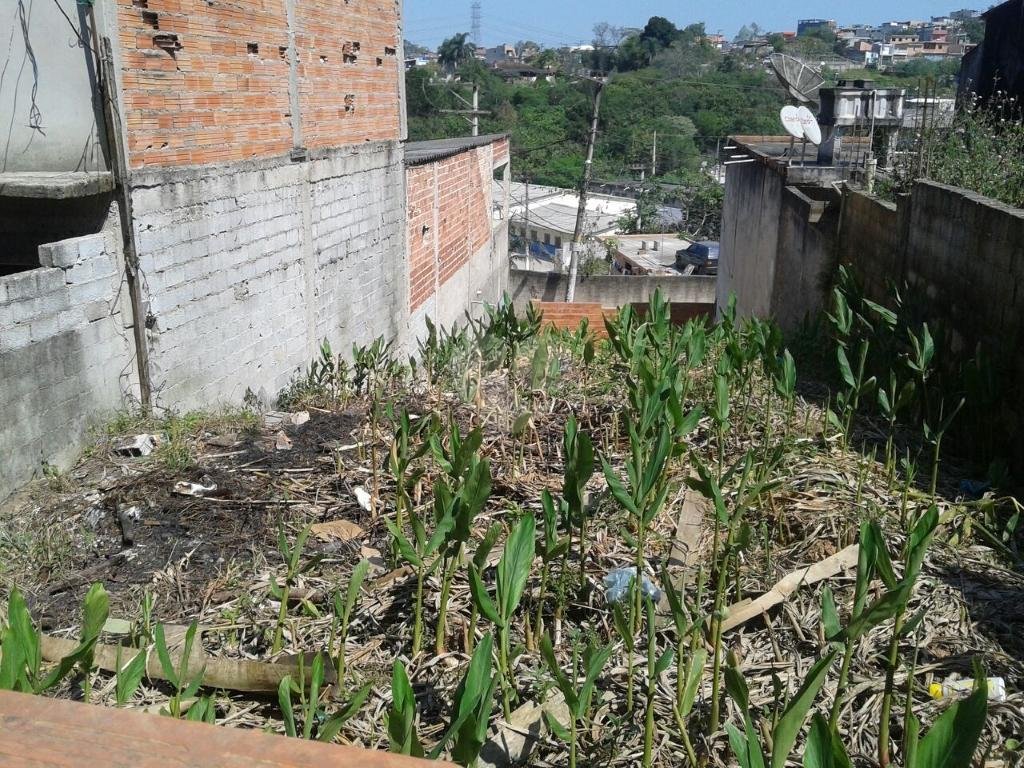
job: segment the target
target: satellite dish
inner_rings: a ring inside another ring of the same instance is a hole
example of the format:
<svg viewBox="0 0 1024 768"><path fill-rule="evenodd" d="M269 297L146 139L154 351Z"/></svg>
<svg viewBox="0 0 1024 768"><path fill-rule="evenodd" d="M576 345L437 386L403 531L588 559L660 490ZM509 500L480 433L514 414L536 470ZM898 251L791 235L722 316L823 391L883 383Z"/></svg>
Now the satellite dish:
<svg viewBox="0 0 1024 768"><path fill-rule="evenodd" d="M795 106L787 105L782 108L780 112L780 119L785 129L790 135L796 139L804 139L805 135L800 117L799 111Z"/></svg>
<svg viewBox="0 0 1024 768"><path fill-rule="evenodd" d="M818 146L821 142L822 137L820 128L815 117L807 107L801 106L796 110L805 138L813 144Z"/></svg>
<svg viewBox="0 0 1024 768"><path fill-rule="evenodd" d="M780 53L773 53L769 58L769 62L777 77L782 84L793 97L800 102L818 104L818 90L825 81L820 72L795 57Z"/></svg>

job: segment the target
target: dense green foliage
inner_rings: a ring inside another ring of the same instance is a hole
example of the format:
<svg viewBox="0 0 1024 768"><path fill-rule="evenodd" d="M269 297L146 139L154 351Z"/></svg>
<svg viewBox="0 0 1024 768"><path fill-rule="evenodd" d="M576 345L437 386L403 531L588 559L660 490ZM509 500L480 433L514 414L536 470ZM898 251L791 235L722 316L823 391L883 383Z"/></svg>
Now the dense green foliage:
<svg viewBox="0 0 1024 768"><path fill-rule="evenodd" d="M672 181L702 185L701 164L728 133L761 133L774 131L783 93L758 65L744 66L707 44L701 23L680 29L666 19L654 16L641 31L625 38L618 47L598 48L590 61L576 62L577 67L611 72L602 102L600 128L595 158L595 179L634 178L641 163L649 175L655 131L657 135L657 176ZM468 99L473 83L480 87L480 107L492 114L481 118L480 133L507 132L512 138L515 178L529 178L536 183L572 187L579 183L593 102L593 84L571 77L572 62L565 62L550 82L505 82L495 71L471 60L457 67L459 82L441 83L437 72L427 68L410 70L406 79L410 138L414 140L467 135L466 119L440 111L466 108L452 92Z"/></svg>

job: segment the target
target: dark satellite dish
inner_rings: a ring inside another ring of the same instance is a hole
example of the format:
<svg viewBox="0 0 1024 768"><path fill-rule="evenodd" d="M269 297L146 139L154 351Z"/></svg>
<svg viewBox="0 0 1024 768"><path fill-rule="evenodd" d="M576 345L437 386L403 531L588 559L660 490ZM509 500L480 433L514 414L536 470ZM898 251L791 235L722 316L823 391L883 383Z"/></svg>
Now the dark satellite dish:
<svg viewBox="0 0 1024 768"><path fill-rule="evenodd" d="M818 90L825 81L820 72L794 57L780 53L773 53L769 58L769 62L777 77L782 84L795 99L802 103L818 104Z"/></svg>

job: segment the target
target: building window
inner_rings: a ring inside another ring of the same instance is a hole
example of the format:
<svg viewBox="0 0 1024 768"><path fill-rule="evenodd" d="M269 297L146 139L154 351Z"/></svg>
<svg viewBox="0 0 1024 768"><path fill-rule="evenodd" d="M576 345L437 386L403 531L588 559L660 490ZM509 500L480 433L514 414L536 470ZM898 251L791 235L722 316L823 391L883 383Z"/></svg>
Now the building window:
<svg viewBox="0 0 1024 768"><path fill-rule="evenodd" d="M562 248L563 242L562 243L562 238L560 236L556 236L555 240L555 244L556 248Z"/></svg>
<svg viewBox="0 0 1024 768"><path fill-rule="evenodd" d="M544 237L544 243L547 245L551 244L550 243L550 234L545 232Z"/></svg>
<svg viewBox="0 0 1024 768"><path fill-rule="evenodd" d="M530 238L531 240L536 242L538 239L537 231L533 228L530 232Z"/></svg>

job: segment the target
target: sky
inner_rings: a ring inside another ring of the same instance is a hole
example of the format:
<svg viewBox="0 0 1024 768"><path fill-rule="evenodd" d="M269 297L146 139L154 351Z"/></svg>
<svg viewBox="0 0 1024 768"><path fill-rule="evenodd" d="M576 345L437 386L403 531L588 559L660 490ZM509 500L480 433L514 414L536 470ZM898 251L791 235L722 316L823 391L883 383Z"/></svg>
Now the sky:
<svg viewBox="0 0 1024 768"><path fill-rule="evenodd" d="M552 47L591 42L593 24L603 21L620 26L640 27L653 15L663 15L681 27L693 22L704 21L709 32L720 32L731 39L742 25L754 22L773 31L795 30L798 18L832 18L841 24L876 23L892 19L925 19L965 7L940 0L903 0L899 4L886 0L835 0L828 2L781 0L765 3L753 3L748 0L718 0L700 5L661 0L633 2L618 0L518 0L514 1L482 0L482 43L487 46L528 39ZM406 31L405 37L413 42L434 47L451 34L470 30L470 0L404 0ZM982 10L992 3L987 0L977 8Z"/></svg>

